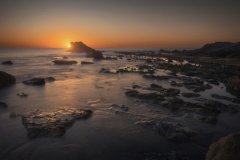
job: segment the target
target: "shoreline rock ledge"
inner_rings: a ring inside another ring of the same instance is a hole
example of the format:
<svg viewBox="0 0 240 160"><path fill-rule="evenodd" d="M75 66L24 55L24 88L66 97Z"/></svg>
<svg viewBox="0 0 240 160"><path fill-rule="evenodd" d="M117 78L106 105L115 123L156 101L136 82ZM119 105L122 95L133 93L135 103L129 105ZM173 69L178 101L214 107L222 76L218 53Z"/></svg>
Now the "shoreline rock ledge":
<svg viewBox="0 0 240 160"><path fill-rule="evenodd" d="M206 156L206 160L240 160L240 131L239 133L233 134L231 134L227 136L223 137L216 142L212 143L209 148Z"/></svg>
<svg viewBox="0 0 240 160"><path fill-rule="evenodd" d="M87 55L87 57L91 57L95 59L104 59L104 58L101 51L98 51L86 45L82 42L72 42L70 43L71 47L66 51L71 52L84 53L84 51Z"/></svg>

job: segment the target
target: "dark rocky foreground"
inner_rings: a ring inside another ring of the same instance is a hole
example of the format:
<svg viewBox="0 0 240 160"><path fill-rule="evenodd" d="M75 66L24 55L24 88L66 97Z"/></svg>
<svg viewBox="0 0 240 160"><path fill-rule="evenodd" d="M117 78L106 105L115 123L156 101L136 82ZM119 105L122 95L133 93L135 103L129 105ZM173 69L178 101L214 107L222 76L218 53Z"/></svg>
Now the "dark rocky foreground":
<svg viewBox="0 0 240 160"><path fill-rule="evenodd" d="M3 87L9 86L10 85L16 82L16 78L14 76L2 71L0 71L0 88Z"/></svg>
<svg viewBox="0 0 240 160"><path fill-rule="evenodd" d="M235 133L237 134L231 134L227 136L223 137L216 142L212 143L209 148L208 152L206 156L206 160L239 160L240 158L240 133Z"/></svg>
<svg viewBox="0 0 240 160"><path fill-rule="evenodd" d="M76 120L83 119L90 117L92 115L92 111L88 109L81 109L65 108L61 108L54 112L47 112L40 110L35 110L26 114L22 115L22 121L25 126L27 130L27 134L29 138L42 137L57 137L61 136L66 132L67 128L71 127L74 123ZM18 114L14 113L10 115L13 119L14 116L18 116Z"/></svg>

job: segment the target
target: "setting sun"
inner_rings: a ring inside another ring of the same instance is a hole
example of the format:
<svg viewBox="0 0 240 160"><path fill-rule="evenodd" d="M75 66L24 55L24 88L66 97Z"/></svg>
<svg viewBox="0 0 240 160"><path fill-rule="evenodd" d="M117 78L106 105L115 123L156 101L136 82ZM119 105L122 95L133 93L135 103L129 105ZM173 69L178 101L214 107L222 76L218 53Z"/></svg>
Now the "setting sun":
<svg viewBox="0 0 240 160"><path fill-rule="evenodd" d="M68 47L69 49L71 46L71 44L69 44Z"/></svg>

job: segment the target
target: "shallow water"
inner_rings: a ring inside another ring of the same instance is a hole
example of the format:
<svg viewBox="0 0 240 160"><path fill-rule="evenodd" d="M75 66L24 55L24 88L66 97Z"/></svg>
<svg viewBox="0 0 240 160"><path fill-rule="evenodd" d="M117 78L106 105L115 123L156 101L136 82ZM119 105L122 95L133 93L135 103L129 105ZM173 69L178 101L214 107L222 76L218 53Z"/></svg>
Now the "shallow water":
<svg viewBox="0 0 240 160"><path fill-rule="evenodd" d="M216 125L207 124L191 118L185 118L177 116L167 109L158 105L140 101L125 95L125 88L137 84L143 86L149 86L152 82L167 88L171 87L169 80L155 81L142 78L141 74L133 73L111 74L106 74L97 72L102 68L108 68L115 69L129 65L134 65L144 63L141 61L127 61L126 58L115 60L108 60L96 61L91 58L86 58L84 54L72 53L66 52L65 49L0 49L0 61L10 60L15 64L11 65L0 65L0 70L15 75L18 82L14 85L6 88L0 89L0 102L5 102L9 107L4 111L0 110L0 159L67 159L71 160L78 159L140 159L166 157L175 150L179 156L188 158L197 160L205 159L205 155L208 147L212 142L227 134L239 131L240 127L237 123L240 119L239 113L235 114L222 113L218 117L218 121ZM54 111L61 107L80 108L88 108L93 110L93 115L89 119L76 121L73 126L69 128L63 137L59 138L41 138L29 139L24 125L19 117L13 119L9 117L10 112L24 113L36 109L42 109L48 111ZM151 118L162 118L169 122L171 121L183 124L196 131L197 135L192 138L189 143L175 143L155 132L134 124L136 121ZM35 77L51 77L57 80L53 82L48 82L43 86L34 86L22 84L22 81ZM211 97L213 93L230 97L234 97L221 88L223 84L219 86L214 86L214 88L200 93L203 98L218 100ZM129 108L129 114L115 114L109 107L112 104L123 104ZM69 57L68 60L74 60L79 62L75 65L54 65L52 61L58 59L62 59L63 55ZM80 61L91 61L95 63L91 65L81 65ZM23 92L29 95L27 97L20 97L16 95ZM181 89L181 92L192 92L187 89L182 87L175 87ZM166 75L165 70L159 70L157 75ZM115 52L104 52L105 55L115 55ZM185 98L180 95L185 101L194 101L193 99ZM221 100L226 104L231 102Z"/></svg>

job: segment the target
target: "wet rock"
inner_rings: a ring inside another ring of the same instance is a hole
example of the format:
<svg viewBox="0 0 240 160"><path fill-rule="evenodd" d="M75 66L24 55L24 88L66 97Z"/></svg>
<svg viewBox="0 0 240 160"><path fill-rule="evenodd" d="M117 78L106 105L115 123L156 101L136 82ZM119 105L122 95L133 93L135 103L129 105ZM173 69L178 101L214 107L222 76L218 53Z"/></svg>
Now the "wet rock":
<svg viewBox="0 0 240 160"><path fill-rule="evenodd" d="M237 103L240 104L240 99L238 98L233 98L232 101L233 103Z"/></svg>
<svg viewBox="0 0 240 160"><path fill-rule="evenodd" d="M93 62L83 61L81 61L81 64L95 64Z"/></svg>
<svg viewBox="0 0 240 160"><path fill-rule="evenodd" d="M65 108L61 108L54 112L45 112L41 110L36 110L29 113L25 115L22 115L22 121L25 126L27 130L27 134L29 138L42 137L56 137L61 136L65 133L67 128L73 125L76 120L90 117L92 113L92 111L87 109L81 109Z"/></svg>
<svg viewBox="0 0 240 160"><path fill-rule="evenodd" d="M236 112L240 111L240 106L236 105L227 105L222 103L218 101L211 100L202 98L195 98L197 99L194 99L198 101L198 105L202 107L203 108L217 110L223 112L232 112L232 110L235 110Z"/></svg>
<svg viewBox="0 0 240 160"><path fill-rule="evenodd" d="M222 96L215 94L210 95L214 98L219 99L230 101L234 98L232 98L224 96Z"/></svg>
<svg viewBox="0 0 240 160"><path fill-rule="evenodd" d="M45 83L45 79L43 78L34 78L29 80L23 81L24 84L33 85L44 85Z"/></svg>
<svg viewBox="0 0 240 160"><path fill-rule="evenodd" d="M200 97L200 94L194 93L188 93L182 92L184 93L181 93L183 97L191 98Z"/></svg>
<svg viewBox="0 0 240 160"><path fill-rule="evenodd" d="M132 87L134 89L138 88L142 88L142 87L136 84L133 84Z"/></svg>
<svg viewBox="0 0 240 160"><path fill-rule="evenodd" d="M5 61L1 63L4 65L12 65L14 63L11 61Z"/></svg>
<svg viewBox="0 0 240 160"><path fill-rule="evenodd" d="M240 138L240 133L236 133L238 134L231 134L227 136L223 137L216 142L212 143L209 148L206 156L206 160L239 160L240 158Z"/></svg>
<svg viewBox="0 0 240 160"><path fill-rule="evenodd" d="M125 92L126 95L131 97L135 97L141 99L147 100L151 100L155 103L159 103L157 102L162 101L164 100L164 96L160 94L155 92L153 93L141 93L136 90L129 90Z"/></svg>
<svg viewBox="0 0 240 160"><path fill-rule="evenodd" d="M68 57L67 56L63 56L63 59L68 59Z"/></svg>
<svg viewBox="0 0 240 160"><path fill-rule="evenodd" d="M128 112L129 108L122 104L120 105L115 104L111 104L109 109L114 111L114 113L119 113Z"/></svg>
<svg viewBox="0 0 240 160"><path fill-rule="evenodd" d="M59 60L52 61L56 64L65 65L70 65L79 63L76 61L72 61L60 60Z"/></svg>
<svg viewBox="0 0 240 160"><path fill-rule="evenodd" d="M16 112L12 112L9 116L11 118L15 118L21 116L21 114L17 114Z"/></svg>
<svg viewBox="0 0 240 160"><path fill-rule="evenodd" d="M185 84L181 83L178 83L175 81L171 81L170 84L172 86L179 87L181 87Z"/></svg>
<svg viewBox="0 0 240 160"><path fill-rule="evenodd" d="M23 93L18 93L17 95L21 97L27 97L28 95L28 94L21 92Z"/></svg>
<svg viewBox="0 0 240 160"><path fill-rule="evenodd" d="M101 68L99 72L100 73L111 73L110 69L108 68Z"/></svg>
<svg viewBox="0 0 240 160"><path fill-rule="evenodd" d="M209 89L213 88L212 87L211 85L207 84L205 85L199 85L201 86L197 85L185 85L186 88L194 92L206 91L204 90Z"/></svg>
<svg viewBox="0 0 240 160"><path fill-rule="evenodd" d="M8 107L6 103L2 102L0 102L0 108L3 108L4 109Z"/></svg>
<svg viewBox="0 0 240 160"><path fill-rule="evenodd" d="M167 107L173 111L175 111L179 109L183 105L184 101L182 99L175 97L170 97L172 98L168 98L167 100L160 103L163 107Z"/></svg>
<svg viewBox="0 0 240 160"><path fill-rule="evenodd" d="M162 89L163 87L159 85L152 83L150 86L150 88L157 89Z"/></svg>
<svg viewBox="0 0 240 160"><path fill-rule="evenodd" d="M168 80L170 79L166 76L162 76L156 75L158 76L145 74L141 77L148 79L152 79L161 80Z"/></svg>
<svg viewBox="0 0 240 160"><path fill-rule="evenodd" d="M187 127L177 123L169 122L164 122L151 120L149 121L140 121L135 123L138 125L140 125L146 128L151 129L155 131L169 139L176 142L184 143L189 141L190 137L194 135L195 133L195 132Z"/></svg>
<svg viewBox="0 0 240 160"><path fill-rule="evenodd" d="M209 79L206 81L210 84L213 84L218 86L219 84L219 82L215 79Z"/></svg>
<svg viewBox="0 0 240 160"><path fill-rule="evenodd" d="M0 72L0 89L2 87L6 87L10 85L15 83L16 82L16 78L13 76L5 72L1 71Z"/></svg>
<svg viewBox="0 0 240 160"><path fill-rule="evenodd" d="M46 76L45 81L51 82L57 80L55 78L51 77L47 77Z"/></svg>

